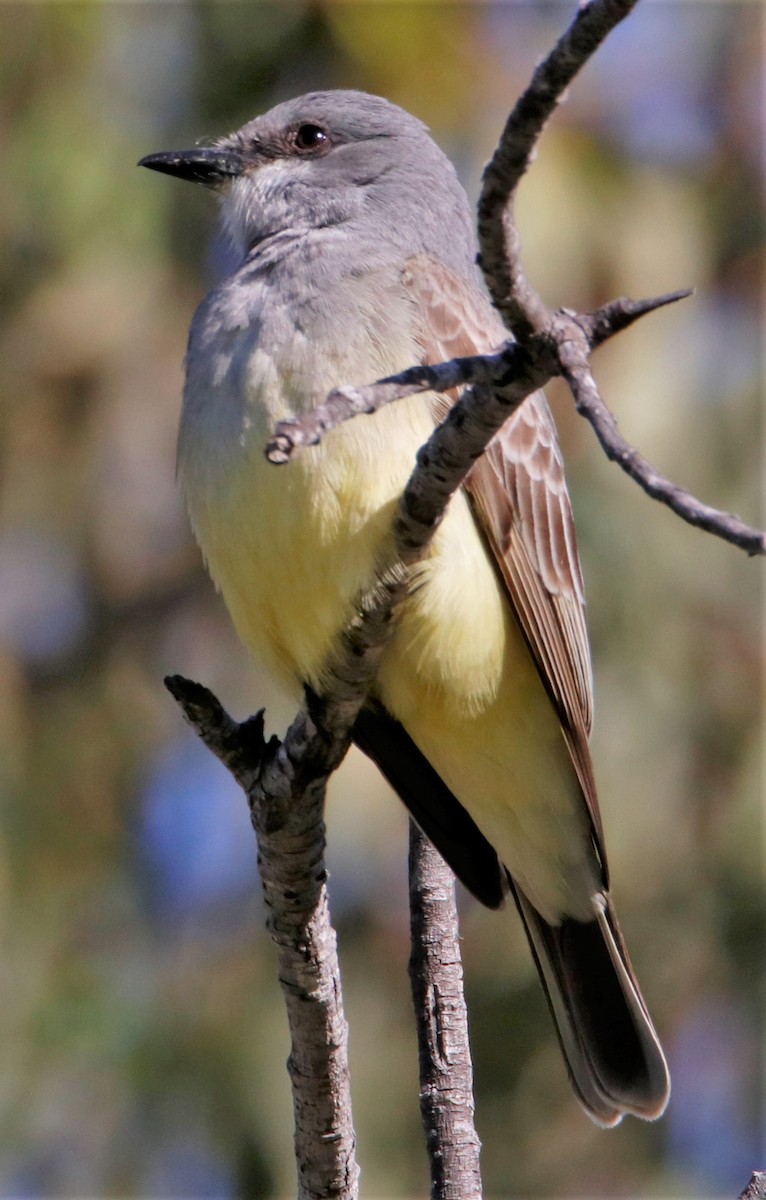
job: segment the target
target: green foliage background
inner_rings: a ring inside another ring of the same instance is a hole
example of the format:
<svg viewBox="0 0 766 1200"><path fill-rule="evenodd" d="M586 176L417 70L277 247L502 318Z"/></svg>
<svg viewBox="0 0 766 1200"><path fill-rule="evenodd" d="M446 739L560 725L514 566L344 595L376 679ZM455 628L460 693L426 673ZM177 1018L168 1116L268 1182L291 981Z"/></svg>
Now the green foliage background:
<svg viewBox="0 0 766 1200"><path fill-rule="evenodd" d="M0 1195L279 1196L294 1191L286 1033L270 946L263 932L254 853L245 806L184 728L160 681L171 670L205 681L241 716L266 703L272 727L283 729L291 709L241 653L189 535L174 483L174 445L187 323L223 260L209 194L135 169L138 157L224 133L283 97L324 86L359 87L382 93L420 115L457 164L471 196L507 111L537 60L572 16L570 3L90 3L0 7L0 444L0 780L3 788L0 833ZM680 524L609 466L558 388L553 391L569 465L589 597L596 680L595 754L618 904L635 963L674 1069L674 1099L663 1123L601 1132L585 1119L570 1095L538 984L515 920L463 903L463 936L487 1196L734 1196L756 1165L763 943L758 566L739 552ZM648 295L694 284L695 299L653 317L599 353L598 379L626 434L665 472L710 502L758 521L762 243L761 11L757 3L655 4L640 7L571 90L524 185L519 214L528 270L550 303L590 308L617 294ZM417 1110L415 1048L407 989L406 820L369 765L354 756L334 782L328 814L332 901L340 930L364 1196L425 1196L428 1178Z"/></svg>

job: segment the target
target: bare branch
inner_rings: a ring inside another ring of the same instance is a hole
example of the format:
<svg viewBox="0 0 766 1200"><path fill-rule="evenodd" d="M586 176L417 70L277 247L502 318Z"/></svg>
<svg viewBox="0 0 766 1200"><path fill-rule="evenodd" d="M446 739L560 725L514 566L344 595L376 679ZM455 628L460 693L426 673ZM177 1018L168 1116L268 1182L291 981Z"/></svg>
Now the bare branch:
<svg viewBox="0 0 766 1200"><path fill-rule="evenodd" d="M231 772L247 793L252 789L262 767L265 745L263 737L264 726L263 715L264 710L260 710L241 725L228 715L212 692L200 684L174 674L165 678L165 686L180 706L186 720L195 730L205 744Z"/></svg>
<svg viewBox="0 0 766 1200"><path fill-rule="evenodd" d="M766 1172L755 1171L752 1175L748 1185L739 1196L737 1200L766 1200Z"/></svg>
<svg viewBox="0 0 766 1200"><path fill-rule="evenodd" d="M606 304L585 318L584 323L590 349L595 350L611 337L628 328L640 318L661 308L688 298L694 294L694 289L681 289L658 297L635 301L622 297ZM562 315L576 315L567 309L562 309Z"/></svg>
<svg viewBox="0 0 766 1200"><path fill-rule="evenodd" d="M535 71L530 84L513 109L492 159L485 170L479 206L480 263L494 302L506 324L528 346L535 333L557 326L560 367L551 374L563 374L571 388L578 411L590 421L605 452L653 498L669 506L682 519L746 550L749 555L766 554L766 534L745 524L738 516L711 508L668 480L620 436L615 419L599 395L588 361L589 352L644 313L691 294L680 291L650 302L614 301L586 319L566 310L551 314L527 279L520 262L520 241L514 218L513 206L516 188L531 162L533 151L545 125L571 81L608 33L629 13L638 0L592 0L582 5L569 29ZM589 337L584 354L581 337L568 341L562 320L573 319Z"/></svg>
<svg viewBox="0 0 766 1200"><path fill-rule="evenodd" d="M445 392L468 385L482 384L503 389L514 386L513 398L521 399L518 388L527 387L526 395L542 387L553 377L563 373L559 360L557 341L551 330L557 316L576 320L587 337L590 349L594 349L609 338L656 309L689 296L692 292L685 290L655 298L635 301L622 297L587 315L579 315L565 309L559 314L549 313L545 329L524 339L523 345L510 339L502 349L491 354L461 357L440 364L416 366L368 385L334 389L323 404L299 417L279 422L265 448L266 457L276 465L285 465L300 448L318 443L328 433L349 419L374 413L388 404L410 395L425 391Z"/></svg>
<svg viewBox="0 0 766 1200"><path fill-rule="evenodd" d="M548 314L546 328L518 342L509 341L502 350L488 355L462 357L432 366L417 366L366 386L335 389L322 406L295 419L279 423L265 450L273 463L286 464L299 448L316 443L343 422L361 414L369 414L402 397L426 390L445 392L458 386L475 385L454 407L419 459L424 471L410 481L397 527L403 562L415 561L411 553L424 547L411 525L416 513L429 537L448 500L495 432L526 397L559 374L568 380L578 411L589 420L606 454L647 492L687 522L744 549L750 555L766 554L766 534L743 523L739 517L710 507L664 477L620 435L615 418L600 397L589 363L590 354L608 339L659 308L689 297L693 292L688 289L638 301L620 297L588 315L564 309ZM425 512L423 496L437 505L430 513Z"/></svg>
<svg viewBox="0 0 766 1200"><path fill-rule="evenodd" d="M410 978L418 1035L420 1078L420 1105L430 1162L432 1200L481 1200L480 1144L474 1123L473 1079L459 940L454 875L425 835L410 820L409 878L410 882L411 940Z"/></svg>
<svg viewBox="0 0 766 1200"><path fill-rule="evenodd" d="M575 76L612 29L628 15L638 0L586 0L579 8L573 22L551 52L537 67L530 83L513 108L492 158L485 169L478 209L479 262L493 300L507 327L520 337L544 330L551 316L527 278L520 261L520 240L514 219L513 207L516 188L531 163L535 147L546 124Z"/></svg>
<svg viewBox="0 0 766 1200"><path fill-rule="evenodd" d="M444 391L478 382L491 382L512 370L511 362L519 352L519 347L511 342L503 351L489 355L458 358L438 365L419 365L365 386L333 389L323 404L299 417L279 422L266 446L266 457L274 464L281 465L288 462L297 448L319 443L323 436L347 420L362 414L371 414L390 403L410 395L429 390Z"/></svg>
<svg viewBox="0 0 766 1200"><path fill-rule="evenodd" d="M648 495L664 504L689 524L707 531L745 550L750 556L766 554L766 534L745 524L738 516L715 509L701 502L684 489L666 479L633 447L625 440L618 428L616 419L602 399L589 364L588 353L593 340L584 334L578 339L572 328L578 328L576 319L570 323L567 336L560 340L562 370L574 398L577 411L590 422L607 457L618 464Z"/></svg>
<svg viewBox="0 0 766 1200"><path fill-rule="evenodd" d="M402 499L395 523L393 558L370 591L359 599L356 618L343 635L327 671L323 696L307 693L305 705L281 742L264 743L260 716L238 727L206 689L174 677L167 684L208 747L225 763L246 790L259 842L259 864L269 915L268 925L280 958L280 978L286 998L292 1043L290 1065L296 1123L296 1151L303 1199L312 1200L322 1194L330 1171L339 1197L355 1196L357 1178L348 1083L345 1031L334 935L329 923L325 889L323 805L327 777L341 762L349 744L352 725L370 687L398 605L407 592L408 568L423 557L450 498L503 421L538 384L525 377L500 392L481 387L467 393L421 451Z"/></svg>

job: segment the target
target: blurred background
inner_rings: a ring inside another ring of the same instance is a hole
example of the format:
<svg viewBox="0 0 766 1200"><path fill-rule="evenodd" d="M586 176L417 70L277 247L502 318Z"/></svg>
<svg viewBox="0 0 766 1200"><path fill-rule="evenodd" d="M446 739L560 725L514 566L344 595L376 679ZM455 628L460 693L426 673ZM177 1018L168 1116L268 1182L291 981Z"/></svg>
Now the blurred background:
<svg viewBox="0 0 766 1200"><path fill-rule="evenodd" d="M357 87L383 94L419 115L457 164L471 198L508 110L538 60L572 17L573 3L91 3L5 3L0 9L0 350L2 469L0 500L0 934L0 1192L1 1196L274 1197L295 1194L286 1024L261 910L254 843L244 802L231 780L187 730L161 682L170 671L207 682L238 717L266 704L271 729L283 730L292 710L243 655L191 541L173 477L186 331L196 304L230 261L215 232L215 201L205 190L135 169L138 157L222 135L279 100L318 87ZM735 1197L764 1156L761 1114L764 925L761 810L759 563L681 523L608 464L561 389L551 388L568 462L589 599L596 686L595 756L621 923L673 1071L673 1098L663 1121L598 1131L574 1103L529 954L513 914L492 914L461 896L463 941L487 1197ZM763 152L762 11L758 3L643 3L591 63L551 125L521 196L519 215L527 271L549 302L589 309L621 293L637 297L694 285L693 299L651 317L598 353L596 374L624 432L663 471L710 503L759 523ZM367 1198L426 1196L429 1180L418 1115L416 1053L407 980L406 817L372 769L353 754L333 782L328 810L330 886L344 975L363 1192Z"/></svg>

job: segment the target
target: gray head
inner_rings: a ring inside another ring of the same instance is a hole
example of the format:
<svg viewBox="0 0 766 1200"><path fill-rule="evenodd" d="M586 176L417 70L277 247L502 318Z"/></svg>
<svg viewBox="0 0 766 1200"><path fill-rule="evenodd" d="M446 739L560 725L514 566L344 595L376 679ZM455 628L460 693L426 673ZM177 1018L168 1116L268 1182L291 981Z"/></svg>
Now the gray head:
<svg viewBox="0 0 766 1200"><path fill-rule="evenodd" d="M225 225L239 251L246 254L266 238L286 230L299 235L325 227L344 226L359 232L367 243L374 241L400 249L405 256L426 250L462 273L470 273L475 256L474 234L466 197L453 168L420 121L383 98L356 91L314 92L280 104L208 148L149 155L140 164L212 187L220 194Z"/></svg>

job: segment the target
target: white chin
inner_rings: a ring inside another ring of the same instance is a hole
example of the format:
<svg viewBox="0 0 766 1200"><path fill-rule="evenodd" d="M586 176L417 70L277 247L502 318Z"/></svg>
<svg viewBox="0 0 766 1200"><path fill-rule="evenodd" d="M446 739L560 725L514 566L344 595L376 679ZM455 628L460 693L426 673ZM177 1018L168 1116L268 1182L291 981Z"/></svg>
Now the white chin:
<svg viewBox="0 0 766 1200"><path fill-rule="evenodd" d="M239 177L219 193L224 230L238 253L245 254L249 248L266 236L290 223L285 196L285 186L292 174L289 163L283 160L275 160Z"/></svg>

